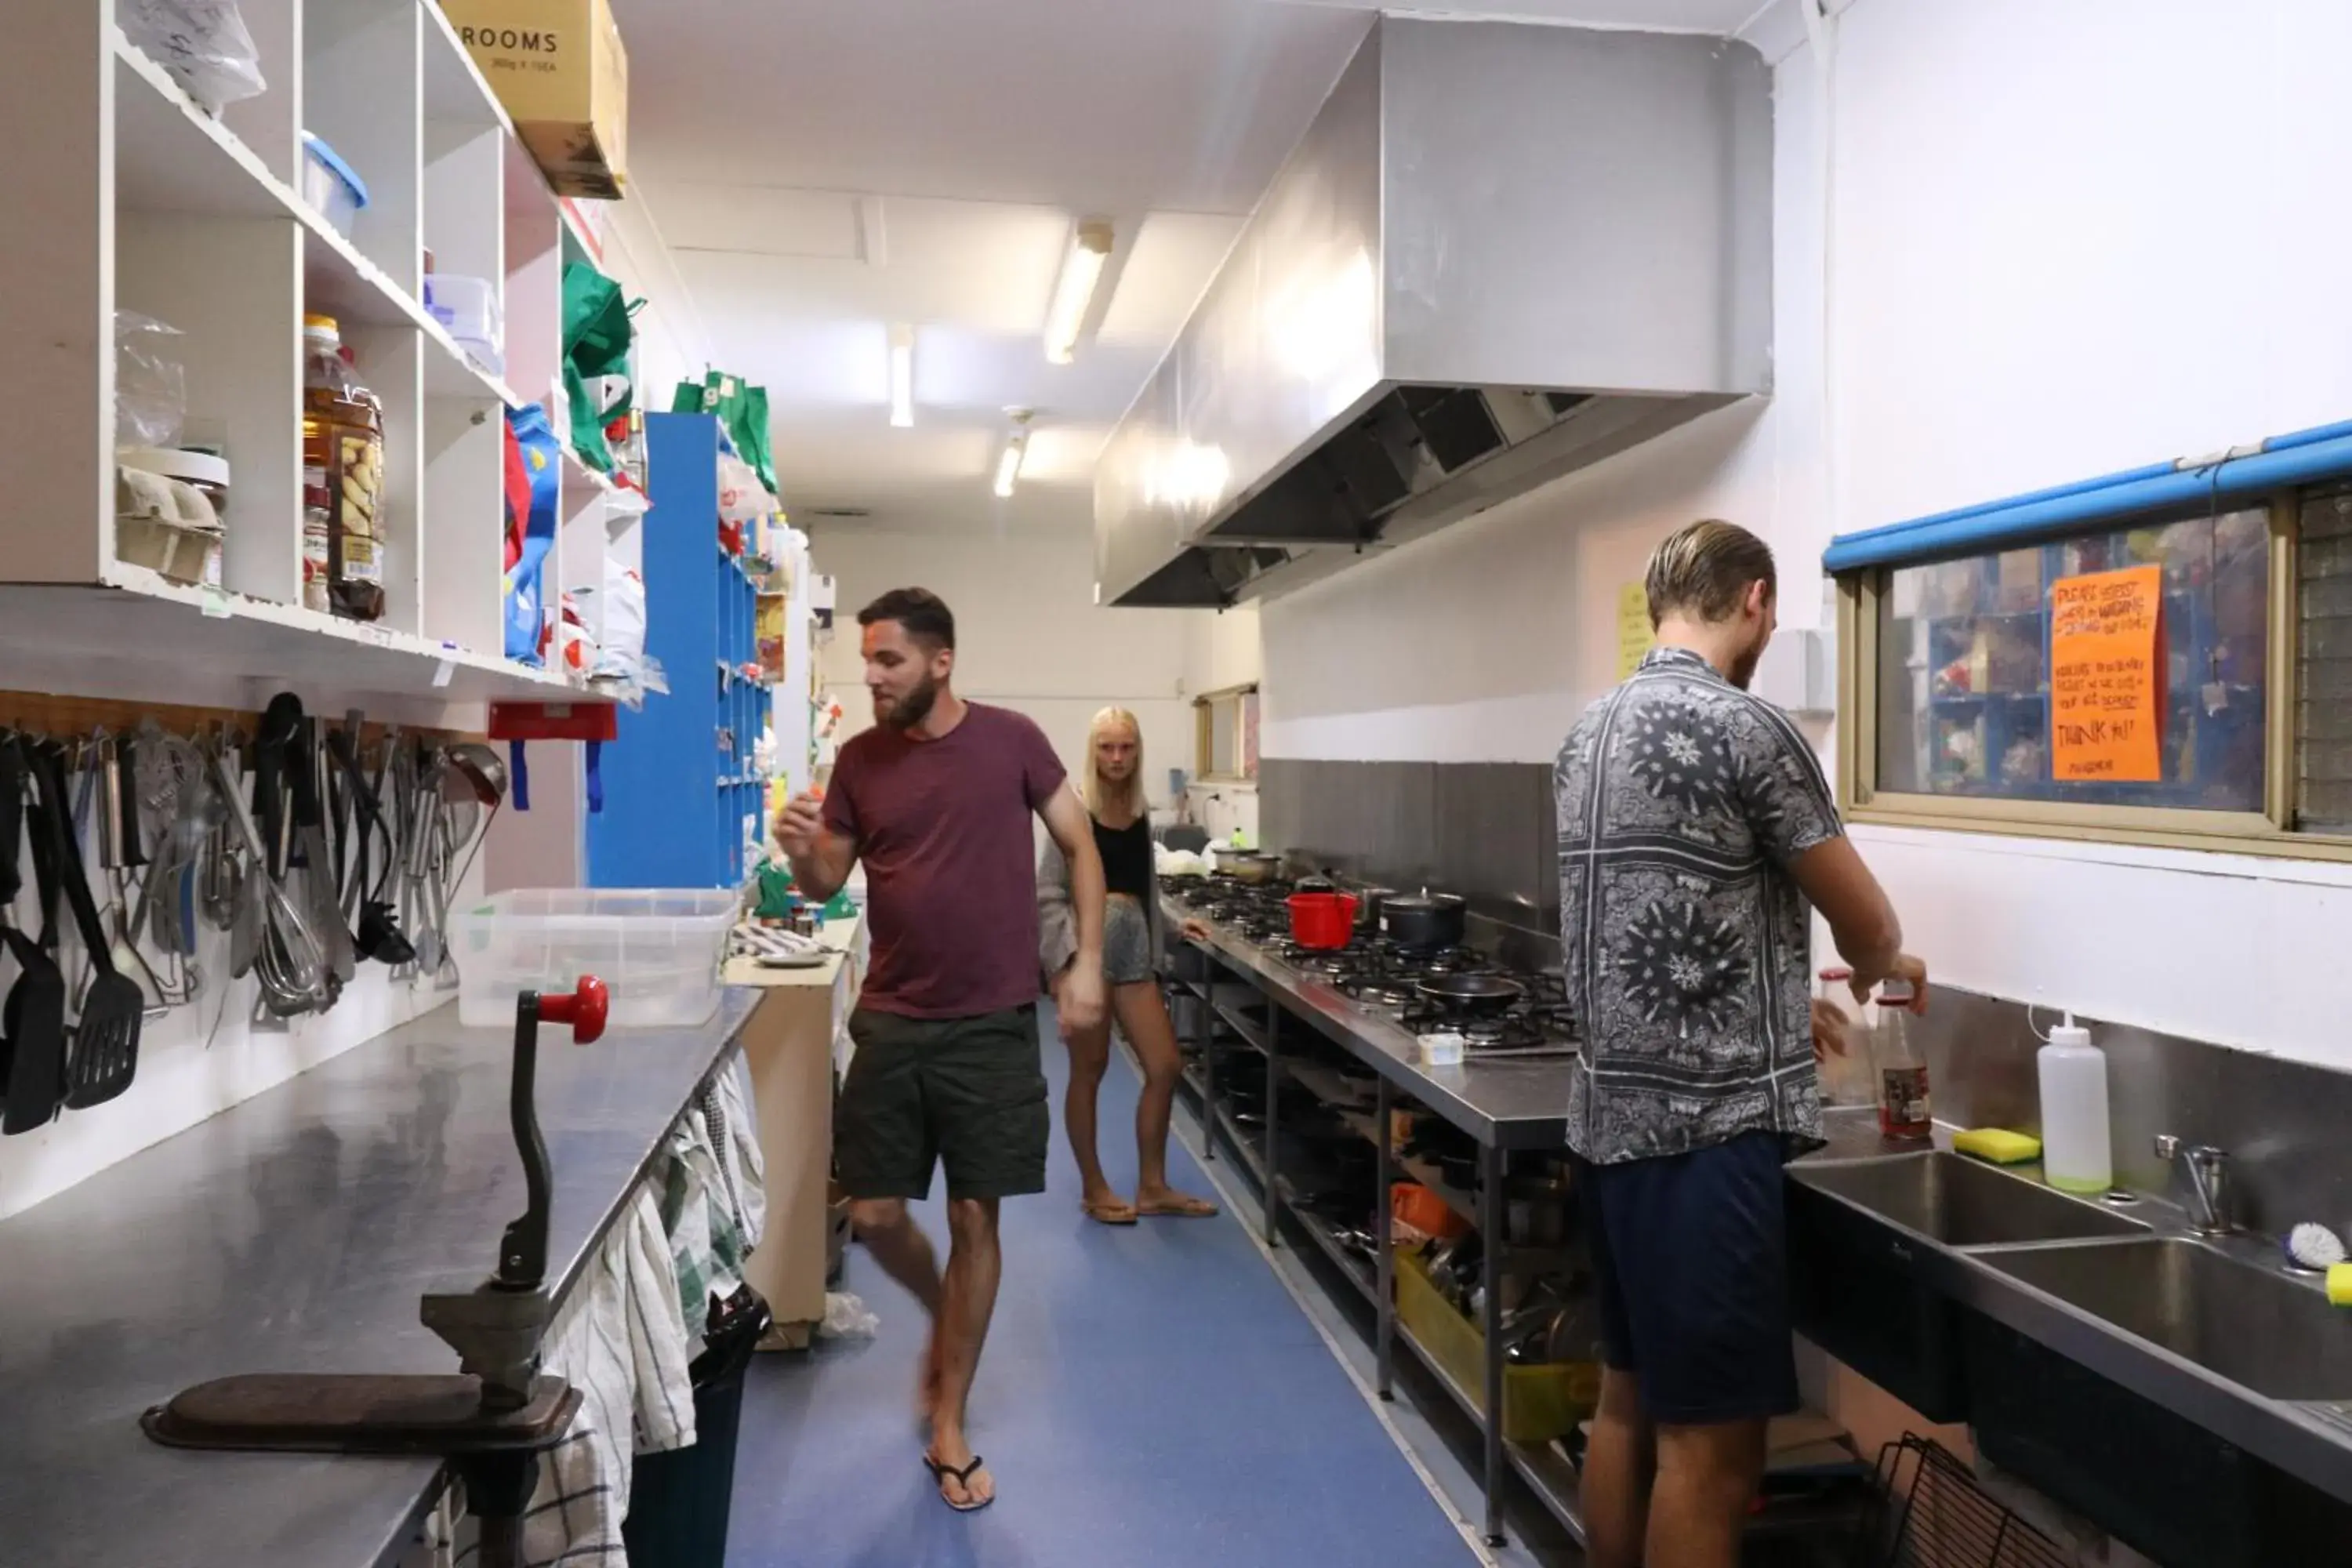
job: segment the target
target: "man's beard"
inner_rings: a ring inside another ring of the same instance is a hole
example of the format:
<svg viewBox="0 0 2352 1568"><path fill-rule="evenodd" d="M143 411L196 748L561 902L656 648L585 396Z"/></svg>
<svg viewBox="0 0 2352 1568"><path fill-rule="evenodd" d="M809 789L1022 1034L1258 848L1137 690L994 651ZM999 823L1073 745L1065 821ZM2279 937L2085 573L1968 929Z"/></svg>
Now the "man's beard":
<svg viewBox="0 0 2352 1568"><path fill-rule="evenodd" d="M877 721L888 728L902 731L911 729L923 721L933 709L940 689L940 682L927 675L907 696L894 702L886 700L877 713Z"/></svg>
<svg viewBox="0 0 2352 1568"><path fill-rule="evenodd" d="M1727 677L1731 683L1742 690L1748 689L1762 655L1769 645L1769 634L1759 637L1753 646L1734 658Z"/></svg>

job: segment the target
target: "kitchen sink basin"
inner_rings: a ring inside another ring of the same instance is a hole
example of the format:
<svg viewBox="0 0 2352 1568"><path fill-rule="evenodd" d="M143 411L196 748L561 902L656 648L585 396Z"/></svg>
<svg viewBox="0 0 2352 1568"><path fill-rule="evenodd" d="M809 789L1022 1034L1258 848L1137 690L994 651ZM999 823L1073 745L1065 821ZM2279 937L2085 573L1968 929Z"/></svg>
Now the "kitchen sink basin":
<svg viewBox="0 0 2352 1568"><path fill-rule="evenodd" d="M1937 1151L1869 1160L1795 1166L1791 1173L1799 1182L1843 1199L1879 1217L1950 1247L1966 1247L2133 1236L2147 1230L2141 1222L1950 1152Z"/></svg>
<svg viewBox="0 0 2352 1568"><path fill-rule="evenodd" d="M1979 1254L1980 1263L2263 1396L2288 1401L2352 1399L2352 1314L2330 1305L2322 1292L2277 1271L2228 1256L2189 1238L2153 1238Z"/></svg>

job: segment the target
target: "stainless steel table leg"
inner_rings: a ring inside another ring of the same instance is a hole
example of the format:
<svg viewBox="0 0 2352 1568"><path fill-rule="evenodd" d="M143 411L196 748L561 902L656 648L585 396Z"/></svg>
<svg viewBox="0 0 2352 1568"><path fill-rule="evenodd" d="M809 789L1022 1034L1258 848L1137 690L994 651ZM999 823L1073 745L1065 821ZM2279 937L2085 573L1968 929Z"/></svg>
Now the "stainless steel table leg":
<svg viewBox="0 0 2352 1568"><path fill-rule="evenodd" d="M1265 1176L1263 1193L1264 1238L1269 1248L1279 1245L1277 1220L1280 1201L1276 1156L1279 1089L1279 1025L1281 1013L1272 995L1265 996L1266 1089L1264 1146Z"/></svg>
<svg viewBox="0 0 2352 1568"><path fill-rule="evenodd" d="M1374 1221L1376 1281L1375 1299L1376 1391L1382 1401L1393 1400L1391 1385L1394 1310L1393 1266L1390 1190L1393 1175L1389 1128L1391 1121L1391 1084L1385 1075L1377 1078L1375 1130L1376 1133L1376 1199Z"/></svg>
<svg viewBox="0 0 2352 1568"><path fill-rule="evenodd" d="M1201 1118L1204 1163L1216 1159L1216 1100L1218 1049L1213 1000L1215 962L1211 958L1204 972L1209 977L1199 991L1199 1006L1195 1020L1203 1073Z"/></svg>
<svg viewBox="0 0 2352 1568"><path fill-rule="evenodd" d="M1502 1220L1503 1152L1497 1146L1487 1145L1481 1152L1481 1189L1478 1196L1479 1227L1482 1234L1483 1326L1486 1355L1484 1373L1486 1534L1489 1546L1501 1547L1506 1542L1502 1525L1504 1468L1504 1350L1502 1330L1502 1257L1505 1242Z"/></svg>

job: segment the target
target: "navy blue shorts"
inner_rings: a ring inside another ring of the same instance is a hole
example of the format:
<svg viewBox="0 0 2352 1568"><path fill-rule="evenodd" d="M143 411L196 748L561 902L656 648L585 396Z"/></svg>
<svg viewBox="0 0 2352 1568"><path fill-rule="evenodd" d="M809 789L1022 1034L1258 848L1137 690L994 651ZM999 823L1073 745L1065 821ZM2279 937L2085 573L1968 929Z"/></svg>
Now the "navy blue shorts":
<svg viewBox="0 0 2352 1568"><path fill-rule="evenodd" d="M1790 1326L1783 1196L1784 1142L1778 1133L1758 1131L1683 1154L1604 1165L1576 1162L1575 1173L1598 1291L1607 1365L1635 1377L1651 1420L1668 1425L1713 1425L1783 1415L1799 1407Z"/></svg>

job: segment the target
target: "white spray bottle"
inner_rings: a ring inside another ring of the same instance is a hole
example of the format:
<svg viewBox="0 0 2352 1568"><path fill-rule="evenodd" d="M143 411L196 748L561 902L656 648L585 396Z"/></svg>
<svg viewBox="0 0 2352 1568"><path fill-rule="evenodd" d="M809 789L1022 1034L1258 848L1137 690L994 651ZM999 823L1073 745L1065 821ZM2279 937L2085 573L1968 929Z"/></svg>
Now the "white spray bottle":
<svg viewBox="0 0 2352 1568"><path fill-rule="evenodd" d="M2105 1057L2067 1012L2063 1025L2053 1027L2037 1058L2042 1116L2044 1176L2051 1185L2072 1193L2102 1194L2114 1184Z"/></svg>

